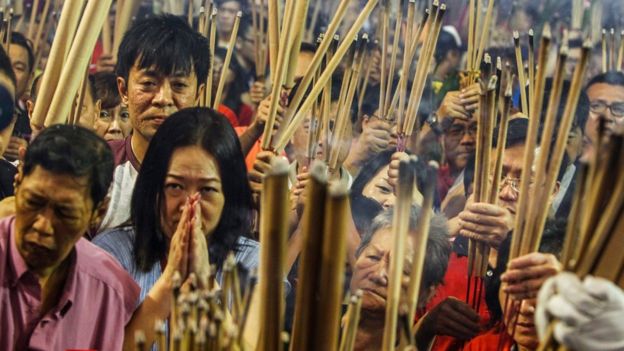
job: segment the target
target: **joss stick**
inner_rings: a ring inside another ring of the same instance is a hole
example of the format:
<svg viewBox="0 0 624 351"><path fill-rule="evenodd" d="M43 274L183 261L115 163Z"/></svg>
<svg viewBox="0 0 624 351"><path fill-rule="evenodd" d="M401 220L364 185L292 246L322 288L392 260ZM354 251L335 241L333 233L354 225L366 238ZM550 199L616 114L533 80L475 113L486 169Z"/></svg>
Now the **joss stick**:
<svg viewBox="0 0 624 351"><path fill-rule="evenodd" d="M357 62L353 63L352 71L348 85L348 91L342 105L339 109L339 113L335 122L335 127L331 145L330 154L329 166L331 172L337 172L341 165L338 164L338 157L343 144L344 137L348 127L348 122L351 117L351 108L363 62L364 52L364 48L366 44L367 37L365 33L365 37L360 43L357 58Z"/></svg>
<svg viewBox="0 0 624 351"><path fill-rule="evenodd" d="M528 170L532 169L534 157L534 151L537 141L537 136L540 120L539 115L539 111L541 111L543 99L543 87L545 83L545 78L546 62L550 47L550 30L547 23L544 28L538 55L538 66L536 84L534 92L536 93L535 99L531 104L531 108L529 118L529 122L525 147L523 165L523 169ZM529 199L529 187L531 176L531 172L527 171L522 173L521 180L518 204L518 209L512 239L510 253L510 259L518 257L524 224L525 215L528 211Z"/></svg>
<svg viewBox="0 0 624 351"><path fill-rule="evenodd" d="M321 1L315 1L314 4L314 10L313 10L311 19L306 31L306 36L305 34L306 41L312 41L315 33L315 30L319 15L321 7L322 6Z"/></svg>
<svg viewBox="0 0 624 351"><path fill-rule="evenodd" d="M572 270L568 263L573 260L575 248L578 248L580 222L583 196L586 190L586 181L588 174L588 165L585 163L581 163L579 173L576 184L576 187L566 228L565 238L561 255L561 260L564 270Z"/></svg>
<svg viewBox="0 0 624 351"><path fill-rule="evenodd" d="M518 75L520 90L522 110L523 113L528 115L529 112L527 99L526 92L527 85L525 76L523 60L521 51L519 33L516 31L513 32L514 45L515 49L516 63L518 70ZM528 83L532 85L532 82Z"/></svg>
<svg viewBox="0 0 624 351"><path fill-rule="evenodd" d="M434 161L430 161L427 168L427 180L423 194L424 198L422 207L415 232L411 233L408 240L412 240L414 252L407 295L408 301L408 306L407 315L410 319L415 317L419 298L428 238L431 218L433 214L433 209L434 193L439 167L438 163ZM413 158L412 167L416 168L416 163Z"/></svg>
<svg viewBox="0 0 624 351"><path fill-rule="evenodd" d="M618 55L617 62L615 69L615 70L620 71L623 69L622 64L623 64L624 56L624 29L620 34L620 42Z"/></svg>
<svg viewBox="0 0 624 351"><path fill-rule="evenodd" d="M370 74L372 69L372 65L368 64L366 68L366 71L363 77L362 82L360 85L360 89L358 89L359 93L358 98L358 111L361 111L364 100L368 86L370 77Z"/></svg>
<svg viewBox="0 0 624 351"><path fill-rule="evenodd" d="M355 341L356 334L359 323L362 299L362 294L363 294L361 290L357 290L354 295L350 297L350 301L348 309L346 313L346 321L343 326L343 333L340 342L339 351L352 351Z"/></svg>
<svg viewBox="0 0 624 351"><path fill-rule="evenodd" d="M345 14L349 4L349 0L341 0L333 18L326 30L322 41L318 47L305 75L300 82L299 88L298 88L290 102L284 121L289 122L294 115L303 99L305 94L313 79L316 71L320 65L333 40L337 30ZM353 34L351 38L355 37L356 31L352 31Z"/></svg>
<svg viewBox="0 0 624 351"><path fill-rule="evenodd" d="M484 52L485 46L488 40L488 36L490 31L490 26L492 18L492 13L494 2L494 0L489 0L487 8L483 25L481 29L481 33L478 50L476 60L476 62L480 62Z"/></svg>
<svg viewBox="0 0 624 351"><path fill-rule="evenodd" d="M549 199L554 190L558 173L565 151L569 135L582 87L583 78L586 72L589 60L590 50L589 44L582 48L581 55L575 68L567 100L564 108L562 120L557 125L558 132L555 146L550 155L550 160L546 175L544 189L541 195L540 203L550 203ZM545 209L538 213L538 217L535 222L537 226L534 230L538 237L534 240L532 250L537 251L541 240L541 236L547 217L548 211Z"/></svg>
<svg viewBox="0 0 624 351"><path fill-rule="evenodd" d="M294 132L303 121L307 113L325 85L339 64L351 44L350 40L343 40L321 76L309 93L306 99L296 112L289 124L277 143L275 149L281 151L286 145L291 138ZM361 28L371 12L376 5L378 0L369 0L366 5L361 11L359 16L351 27L345 38L353 38ZM311 64L298 89L296 94L300 92L306 92L307 86L304 82L309 74L311 79L314 74L314 69L319 66ZM294 97L288 111L295 108L296 104ZM316 56L322 51L319 47L313 61L317 58ZM327 38L327 32L324 40Z"/></svg>
<svg viewBox="0 0 624 351"><path fill-rule="evenodd" d="M601 43L602 53L602 73L606 73L608 69L607 44L606 34L606 30L602 29Z"/></svg>
<svg viewBox="0 0 624 351"><path fill-rule="evenodd" d="M318 296L317 315L317 335L314 339L318 350L337 350L340 325L341 309L341 304L343 296L345 264L347 260L346 234L348 230L348 223L347 218L350 212L348 190L346 184L337 183L329 188L325 201L325 206L320 274L320 280L322 284L316 292Z"/></svg>
<svg viewBox="0 0 624 351"><path fill-rule="evenodd" d="M29 40L34 41L34 39L33 35L35 31L35 25L37 14L38 13L40 0L34 0L32 4L28 29L26 36Z"/></svg>
<svg viewBox="0 0 624 351"><path fill-rule="evenodd" d="M187 18L188 24L192 29L193 27L193 0L189 0L188 3L188 9Z"/></svg>
<svg viewBox="0 0 624 351"><path fill-rule="evenodd" d="M390 269L388 279L388 294L385 315L385 320L382 346L382 350L387 351L394 350L396 342L397 318L399 303L401 295L401 286L403 275L403 269L405 253L405 242L409 233L411 206L415 182L415 177L414 170L409 161L401 161L399 165L399 171L396 194L397 194L397 200L394 207L393 222L393 256L390 260Z"/></svg>
<svg viewBox="0 0 624 351"><path fill-rule="evenodd" d="M381 116L387 119L392 119L392 116L388 114L390 107L390 101L394 79L396 66L397 54L399 47L399 42L401 31L401 26L403 18L403 13L401 4L399 6L399 10L397 15L393 41L390 65L388 76L386 89L384 101L385 101L385 111L382 111Z"/></svg>
<svg viewBox="0 0 624 351"><path fill-rule="evenodd" d="M272 80L272 84L270 96L271 98L267 120L265 124L261 141L262 150L270 150L272 142L271 137L275 124L277 113L277 107L280 101L284 81L286 77L288 69L287 65L290 58L290 49L292 48L291 31L282 30L280 33L279 44L279 49L277 55L277 63L275 67L275 71L271 70ZM298 8L302 7L303 0L292 0L286 3L286 13L284 17L284 21L283 28L290 28L292 23L293 12L299 12ZM295 5L298 9L294 9Z"/></svg>
<svg viewBox="0 0 624 351"><path fill-rule="evenodd" d="M279 7L278 0L268 0L268 42L269 50L270 72L271 76L275 75L277 68L278 53L279 47L280 34L279 25L280 27L279 18ZM289 0L292 2L293 0Z"/></svg>
<svg viewBox="0 0 624 351"><path fill-rule="evenodd" d="M472 60L474 65L473 67L475 71L478 71L481 61L477 59L479 43L480 43L479 38L479 29L482 28L483 17L482 6L482 0L476 0L476 7L474 27L474 46L472 54L473 54Z"/></svg>
<svg viewBox="0 0 624 351"><path fill-rule="evenodd" d="M77 92L82 76L73 74L77 70L81 71L88 66L91 55L105 18L111 4L112 0L104 0L100 1L92 1L88 2L69 54L61 72L58 86L63 87L62 91L58 89L55 93L49 108L48 114L45 121L46 126L65 122L70 111L71 107L72 98Z"/></svg>
<svg viewBox="0 0 624 351"><path fill-rule="evenodd" d="M209 42L210 58L210 62L207 80L205 87L205 106L212 106L212 96L214 73L214 55L216 44L217 9L213 7L213 11L210 17L210 35Z"/></svg>
<svg viewBox="0 0 624 351"><path fill-rule="evenodd" d="M40 43L43 30L46 26L48 21L49 21L49 17L48 13L49 13L50 4L51 0L46 0L39 24L37 27L37 31L33 41L33 49L35 52L39 49L39 45Z"/></svg>
<svg viewBox="0 0 624 351"><path fill-rule="evenodd" d="M42 77L41 86L34 109L31 123L36 126L43 127L48 111L58 83L65 60L65 57L69 49L71 41L67 38L73 38L80 18L80 12L82 8L82 0L69 0L64 2L63 9L56 32L55 39L52 44L47 64Z"/></svg>
<svg viewBox="0 0 624 351"><path fill-rule="evenodd" d="M258 6L255 0L251 1L252 23L253 33L254 55L254 59L256 75L257 77L260 70L261 55L260 50L261 41L259 25L258 20L259 22L259 11Z"/></svg>
<svg viewBox="0 0 624 351"><path fill-rule="evenodd" d="M258 344L258 351L277 351L282 350L283 346L280 339L284 318L282 312L284 305L283 295L284 291L283 280L285 276L285 264L286 238L288 234L288 213L290 206L288 195L288 163L284 158L277 157L273 160L271 170L264 180L261 198L262 205L260 231L260 263L259 290L261 303L260 308L260 338Z"/></svg>
<svg viewBox="0 0 624 351"><path fill-rule="evenodd" d="M171 311L169 322L170 329L170 333L176 331L179 322L178 317L178 300L180 292L181 283L181 276L179 272L175 270L172 280L173 293ZM175 337L170 338L170 342L169 349L172 350L174 349L175 341ZM173 335L175 336L175 332Z"/></svg>
<svg viewBox="0 0 624 351"><path fill-rule="evenodd" d="M266 70L267 66L266 61L268 57L268 51L269 49L267 39L267 34L265 28L265 22L267 15L267 11L264 5L264 0L262 0L260 5L259 22L259 27L260 49L260 68L257 74L257 79L264 79L266 76Z"/></svg>
<svg viewBox="0 0 624 351"><path fill-rule="evenodd" d="M236 44L240 22L243 12L239 11L236 16L233 28L230 37L226 54L221 71L220 77L217 89L213 103L213 109L216 111L221 103L223 91L228 74L227 74L232 57L233 52Z"/></svg>
<svg viewBox="0 0 624 351"><path fill-rule="evenodd" d="M419 61L418 65L420 69L422 63L421 75L419 76L419 80L415 81L410 99L413 103L411 111L408 108L407 123L407 129L403 131L406 136L411 136L414 130L414 127L417 120L417 114L420 104L424 87L430 68L433 55L438 38L441 30L443 17L446 11L446 5L442 4L439 8L438 13L435 19L432 36L430 36L430 40L427 51L424 57L424 62ZM417 89L414 91L414 86Z"/></svg>
<svg viewBox="0 0 624 351"><path fill-rule="evenodd" d="M234 320L236 323L240 323L242 319L244 312L244 306L242 298L240 281L234 255L231 252L228 258L232 266L231 275L232 284L233 306L233 310Z"/></svg>
<svg viewBox="0 0 624 351"><path fill-rule="evenodd" d="M527 224L524 229L523 240L520 253L522 255L537 251L541 237L541 231L537 232L535 226L536 222L535 220L540 212L548 212L549 197L543 199L544 190L548 159L551 155L551 141L556 122L558 109L561 99L563 82L565 77L565 63L567 59L568 50L565 45L561 48L555 71L551 92L548 103L546 112L540 146L535 167L535 178L533 187L530 190L530 197L534 203L529 208ZM540 118L538 113L531 118ZM567 141L568 134L566 132L565 137Z"/></svg>
<svg viewBox="0 0 624 351"><path fill-rule="evenodd" d="M383 10L379 12L381 25L381 45L380 56L381 54L380 71L379 96L379 109L381 112L380 117L385 120L384 111L385 113L385 93L384 89L386 88L387 72L388 36L390 16L390 7L389 0L381 0L381 6Z"/></svg>
<svg viewBox="0 0 624 351"><path fill-rule="evenodd" d="M349 49L346 55L345 64L345 68L343 74L338 102L339 109L341 109L344 103L347 93L351 79L351 75L353 68L353 63L355 59L357 39L357 37L353 40L353 45Z"/></svg>
<svg viewBox="0 0 624 351"><path fill-rule="evenodd" d="M79 120L82 113L82 108L84 104L84 97L86 93L86 89L89 83L88 79L89 73L89 67L87 66L81 82L80 87L76 99L76 109L74 115L74 120L69 122L72 124L76 124Z"/></svg>
<svg viewBox="0 0 624 351"><path fill-rule="evenodd" d="M311 350L310 345L313 341L313 334L317 325L315 318L317 311L315 307L315 293L320 290L321 260L323 244L323 234L325 210L323 205L326 201L327 193L327 171L325 166L320 160L312 163L310 170L311 177L306 189L307 196L301 223L303 241L298 274L300 278L299 287L296 292L296 300L293 327L290 350L304 351Z"/></svg>
<svg viewBox="0 0 624 351"><path fill-rule="evenodd" d="M583 18L582 19L583 9L583 0L573 0L572 3L572 11L571 28L574 30L581 30L582 26L582 22Z"/></svg>
<svg viewBox="0 0 624 351"><path fill-rule="evenodd" d="M529 29L528 38L529 42L528 59L529 93L529 100L528 98L529 103L533 103L535 94L534 90L535 84L535 66L534 43L534 34L533 29ZM529 110L528 110L524 113L528 116ZM529 109L531 108L529 104L528 106Z"/></svg>
<svg viewBox="0 0 624 351"><path fill-rule="evenodd" d="M248 286L245 292L244 305L242 317L238 324L239 328L239 333L238 340L240 345L243 341L243 337L245 334L245 327L246 327L250 309L251 307L252 297L254 294L257 278L255 270L248 280Z"/></svg>
<svg viewBox="0 0 624 351"><path fill-rule="evenodd" d="M615 70L615 29L611 27L610 32L610 39L609 58L609 70Z"/></svg>
<svg viewBox="0 0 624 351"><path fill-rule="evenodd" d="M124 0L121 5L121 8L117 7L117 11L119 11L119 15L116 19L115 26L113 42L112 54L115 58L116 56L123 37L129 26L133 14L138 8L140 1L136 0Z"/></svg>
<svg viewBox="0 0 624 351"><path fill-rule="evenodd" d="M107 13L103 26L101 35L103 48L103 55L110 55L112 52L112 36L110 18L109 20L109 16Z"/></svg>
<svg viewBox="0 0 624 351"><path fill-rule="evenodd" d="M288 67L285 80L285 89L292 89L295 84L295 77L296 69L305 27L305 20L307 16L309 0L297 0L298 5L295 9L293 16L292 25L289 29L292 36L288 38L291 41L290 46L290 51L287 68Z"/></svg>
<svg viewBox="0 0 624 351"><path fill-rule="evenodd" d="M467 69L469 73L475 70L474 63L473 53L476 48L474 47L475 43L475 1L481 1L479 0L469 0L469 6L468 10L469 14L468 35L467 56Z"/></svg>
<svg viewBox="0 0 624 351"><path fill-rule="evenodd" d="M403 59L401 70L401 74L398 86L398 91L394 93L399 95L398 101L399 105L399 117L404 113L404 104L407 93L407 81L405 77L409 76L409 72L411 64L410 53L411 45L409 45L409 38L412 38L413 32L413 28L412 23L414 22L415 12L415 0L409 0L408 4L407 25L405 33ZM388 115L392 116L390 112L394 109L394 102L395 98L393 98L388 111Z"/></svg>
<svg viewBox="0 0 624 351"><path fill-rule="evenodd" d="M507 137L510 113L512 92L512 77L508 76L507 85L504 95L502 113L498 127L498 132L496 150L496 154L493 175L493 182L491 186L491 190L489 200L488 202L492 204L496 204L498 200L502 170L504 153Z"/></svg>

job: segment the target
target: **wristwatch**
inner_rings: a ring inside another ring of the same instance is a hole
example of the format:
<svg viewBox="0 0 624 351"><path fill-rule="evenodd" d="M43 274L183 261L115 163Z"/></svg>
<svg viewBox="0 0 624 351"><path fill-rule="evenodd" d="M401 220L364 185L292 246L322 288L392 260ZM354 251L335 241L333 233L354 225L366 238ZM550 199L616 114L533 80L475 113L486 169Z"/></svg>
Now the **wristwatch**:
<svg viewBox="0 0 624 351"><path fill-rule="evenodd" d="M433 132L437 135L441 135L443 132L441 126L440 126L438 117L436 112L433 112L427 117L426 122L430 127Z"/></svg>

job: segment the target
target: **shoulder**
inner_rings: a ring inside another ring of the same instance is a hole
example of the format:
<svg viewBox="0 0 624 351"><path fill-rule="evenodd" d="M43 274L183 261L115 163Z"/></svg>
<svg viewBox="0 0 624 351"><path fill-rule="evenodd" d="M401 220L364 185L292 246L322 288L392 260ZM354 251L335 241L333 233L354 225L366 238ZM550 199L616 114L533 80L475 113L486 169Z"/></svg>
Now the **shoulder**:
<svg viewBox="0 0 624 351"><path fill-rule="evenodd" d="M260 247L258 242L254 240L241 236L237 242L237 246L235 258L237 262L241 264L246 268L250 270L257 267L259 263L259 259Z"/></svg>
<svg viewBox="0 0 624 351"><path fill-rule="evenodd" d="M140 288L129 274L110 253L97 246L83 238L78 241L76 245L76 272L81 275L81 278L95 285L99 284L106 290L108 290L122 300L127 310L133 310L139 297Z"/></svg>
<svg viewBox="0 0 624 351"><path fill-rule="evenodd" d="M106 230L99 234L93 239L92 243L112 255L127 271L131 270L133 260L134 232L133 228L129 226L124 227L120 227Z"/></svg>
<svg viewBox="0 0 624 351"><path fill-rule="evenodd" d="M0 257L7 257L7 253L9 252L10 248L9 238L10 231L14 221L15 216L10 216L0 220Z"/></svg>
<svg viewBox="0 0 624 351"><path fill-rule="evenodd" d="M108 141L109 146L113 152L114 157L115 165L118 165L128 160L125 151L125 147L126 141L127 140L123 139L121 140L116 140Z"/></svg>

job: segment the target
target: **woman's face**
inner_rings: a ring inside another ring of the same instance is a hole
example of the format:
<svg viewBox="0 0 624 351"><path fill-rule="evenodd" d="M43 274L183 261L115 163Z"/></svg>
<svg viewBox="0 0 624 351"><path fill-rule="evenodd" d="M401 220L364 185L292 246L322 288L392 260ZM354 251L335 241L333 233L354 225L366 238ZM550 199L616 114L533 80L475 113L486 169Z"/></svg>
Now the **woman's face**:
<svg viewBox="0 0 624 351"><path fill-rule="evenodd" d="M367 183L363 190L362 195L376 201L386 209L394 206L396 199L393 189L394 188L390 185L388 176L389 164L380 169L376 175Z"/></svg>
<svg viewBox="0 0 624 351"><path fill-rule="evenodd" d="M127 107L121 103L115 107L107 109L101 109L99 116L95 119L95 132L107 141L123 139L129 135L132 129L132 126L129 119L129 115Z"/></svg>
<svg viewBox="0 0 624 351"><path fill-rule="evenodd" d="M220 221L225 201L219 168L216 159L199 146L180 147L173 152L163 186L164 190L164 200L162 204L161 225L167 238L171 238L176 231L187 197L200 192L200 201L202 225L202 231L208 236L212 234Z"/></svg>

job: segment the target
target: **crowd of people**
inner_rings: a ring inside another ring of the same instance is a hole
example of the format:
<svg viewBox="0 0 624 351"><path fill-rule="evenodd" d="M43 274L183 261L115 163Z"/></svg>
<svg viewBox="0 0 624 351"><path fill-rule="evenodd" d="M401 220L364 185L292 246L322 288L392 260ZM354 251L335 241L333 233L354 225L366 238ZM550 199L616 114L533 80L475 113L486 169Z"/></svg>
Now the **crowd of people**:
<svg viewBox="0 0 624 351"><path fill-rule="evenodd" d="M408 316L418 350L537 350L552 318L558 319L554 332L555 340L572 350L624 350L624 291L614 283L596 276L580 277L564 271L560 261L569 216L582 164L594 162L604 129L620 134L624 120L624 67L603 71L591 64L576 108L563 162L560 169L539 251L508 260L519 203L522 176L524 156L530 121L521 108L521 85L514 77L511 117L504 145L499 195L495 204L474 201L475 155L480 85L461 86L460 76L465 60L467 35L462 10L469 1L448 4L451 9L435 47L434 60L418 112L418 130L406 143L406 151L397 152L396 120L379 117L380 70L383 50L374 39L367 45L366 76L349 111L347 130L332 146L320 139L310 156L310 135L317 129L309 115L281 154L261 148L262 134L270 116L270 78L256 74L250 0L217 0L217 47L210 53L210 42L180 15L151 13L144 3L121 41L116 57L104 54L98 41L75 123L32 129L30 120L42 83L43 60L24 33L13 31L9 47L0 50L0 262L0 350L133 349L136 330L144 333L146 346L156 342L155 320L166 320L171 316L176 283L183 289L223 284L223 264L232 252L243 282L257 270L260 259L258 224L263 180L275 158L288 159L290 202L285 288L285 331L292 331L302 242L301 225L312 160L325 160L329 149L337 149L339 167L329 179L350 189L344 295L362 293L362 307L353 350L381 350L393 247L393 219L400 161L417 154L416 186L409 215L409 232L414 232L422 215L427 163L433 160L439 163L416 316ZM570 16L564 7L548 6L538 1L502 1L487 52L517 70L511 30L538 29L551 20L555 46L568 45L571 64L586 33L563 30ZM469 239L489 246L488 267L477 304L467 302ZM215 85L223 74L225 87L218 109L197 107L205 91L209 71L214 69ZM295 82L304 77L317 49L316 43L303 41L298 55ZM243 15L232 60L226 68L227 45L239 10ZM343 67L332 78L331 115L337 114ZM277 106L276 134L295 90L285 90ZM322 10L313 34L322 33L330 17L331 6ZM408 239L404 260L410 264L418 251ZM566 80L559 110L560 121L571 86ZM544 96L553 88L553 68L548 65ZM600 43L595 43L591 62L601 61ZM519 301L519 309L506 310L507 297ZM378 22L375 12L366 26L373 33ZM613 14L604 14L605 25L622 25L615 22ZM406 291L411 271L405 270L402 288ZM494 132L493 155L499 143ZM544 16L546 10L556 13L551 19Z"/></svg>

